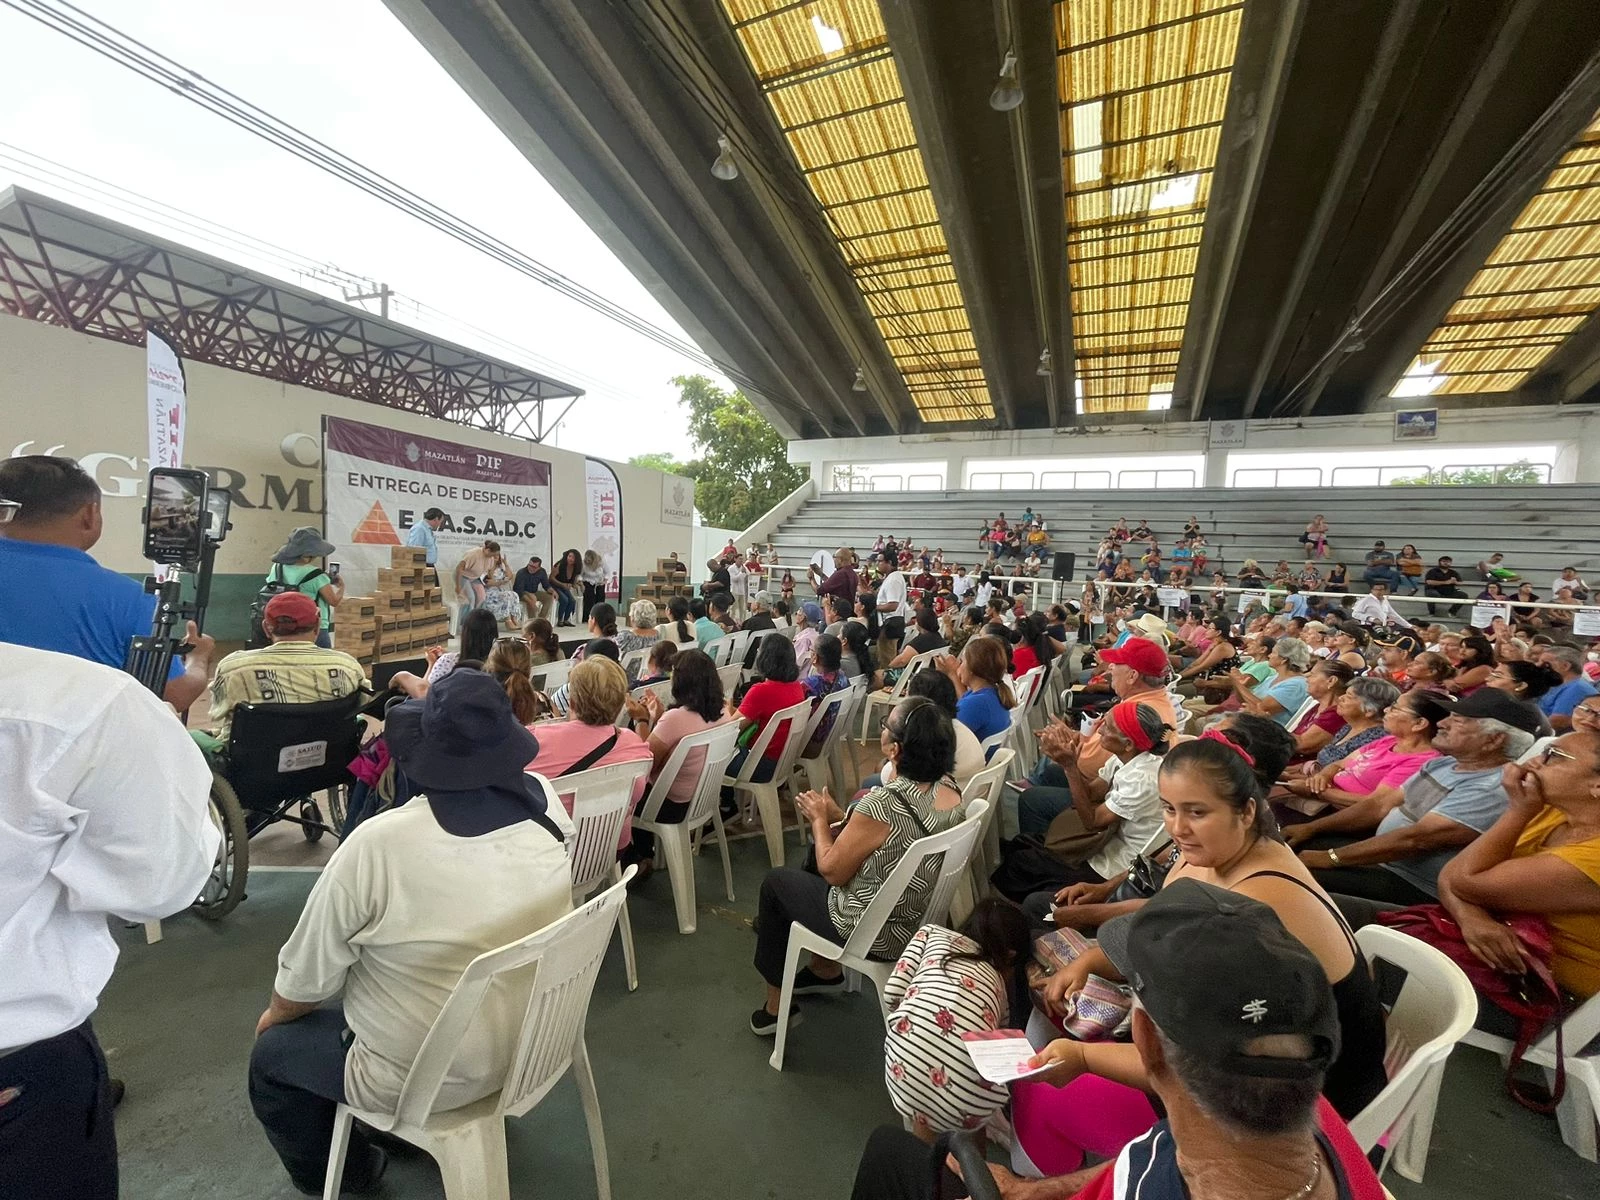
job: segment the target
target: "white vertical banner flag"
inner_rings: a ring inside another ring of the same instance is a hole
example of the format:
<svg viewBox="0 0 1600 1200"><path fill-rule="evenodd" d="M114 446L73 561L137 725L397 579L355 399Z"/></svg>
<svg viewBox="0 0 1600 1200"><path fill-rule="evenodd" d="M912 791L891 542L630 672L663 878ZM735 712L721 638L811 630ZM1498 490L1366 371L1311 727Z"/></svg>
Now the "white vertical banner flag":
<svg viewBox="0 0 1600 1200"><path fill-rule="evenodd" d="M182 364L169 335L153 327L147 327L147 400L149 463L151 467L177 468L182 466L186 423L186 389Z"/></svg>
<svg viewBox="0 0 1600 1200"><path fill-rule="evenodd" d="M606 463L591 458L586 460L586 496L588 547L600 554L607 576L606 593L607 599L620 599L622 551L622 511L619 480Z"/></svg>
<svg viewBox="0 0 1600 1200"><path fill-rule="evenodd" d="M182 466L186 424L186 384L181 361L170 334L153 326L147 326L147 410L149 467L154 468L178 468ZM156 563L154 570L156 577L164 580L176 573L176 567Z"/></svg>

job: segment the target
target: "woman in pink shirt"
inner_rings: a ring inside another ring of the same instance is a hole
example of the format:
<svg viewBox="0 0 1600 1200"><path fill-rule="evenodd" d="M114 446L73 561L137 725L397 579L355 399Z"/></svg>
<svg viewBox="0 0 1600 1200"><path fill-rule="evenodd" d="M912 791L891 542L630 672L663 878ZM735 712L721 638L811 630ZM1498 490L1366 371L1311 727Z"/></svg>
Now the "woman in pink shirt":
<svg viewBox="0 0 1600 1200"><path fill-rule="evenodd" d="M526 769L550 780L554 789L560 794L560 776L597 767L632 761L649 761L653 755L644 741L633 729L618 729L614 723L628 697L627 677L618 663L598 654L575 665L570 673L567 692L568 720L544 723L531 727L539 740L539 753ZM631 839L631 824L624 822L618 848L628 846ZM645 780L642 776L635 785L632 804L636 806L644 794ZM564 793L559 797L570 814L573 807L573 795Z"/></svg>
<svg viewBox="0 0 1600 1200"><path fill-rule="evenodd" d="M1386 734L1309 777L1290 781L1286 786L1293 794L1314 798L1334 806L1334 812L1284 830L1290 844L1296 847L1321 834L1364 835L1376 830L1383 817L1401 802L1404 784L1429 760L1440 756L1430 743L1444 713L1428 700L1425 693L1412 692L1401 697L1384 713L1383 726Z"/></svg>

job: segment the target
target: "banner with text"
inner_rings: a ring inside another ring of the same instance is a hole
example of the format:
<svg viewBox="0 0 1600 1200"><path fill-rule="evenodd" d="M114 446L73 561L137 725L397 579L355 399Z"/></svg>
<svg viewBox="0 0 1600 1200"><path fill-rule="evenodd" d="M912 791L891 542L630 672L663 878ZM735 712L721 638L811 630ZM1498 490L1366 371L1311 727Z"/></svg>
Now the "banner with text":
<svg viewBox="0 0 1600 1200"><path fill-rule="evenodd" d="M323 424L326 537L339 548L333 558L341 563L351 594L369 594L376 585L376 571L391 564L391 547L405 543L409 531L429 508L440 508L446 516L437 534L439 575L447 603L454 603L453 567L469 551L496 540L512 572L536 555L551 563L551 464L497 449L489 450L339 418L325 416Z"/></svg>
<svg viewBox="0 0 1600 1200"><path fill-rule="evenodd" d="M149 467L154 468L182 468L187 417L186 381L181 361L170 334L154 326L146 326L147 359L147 415ZM154 564L154 573L158 579L167 579L176 574L177 569L167 564Z"/></svg>
<svg viewBox="0 0 1600 1200"><path fill-rule="evenodd" d="M614 600L620 597L621 581L620 570L622 558L622 513L619 481L610 467L600 460L586 459L587 546L598 553L603 561L607 577L606 596Z"/></svg>

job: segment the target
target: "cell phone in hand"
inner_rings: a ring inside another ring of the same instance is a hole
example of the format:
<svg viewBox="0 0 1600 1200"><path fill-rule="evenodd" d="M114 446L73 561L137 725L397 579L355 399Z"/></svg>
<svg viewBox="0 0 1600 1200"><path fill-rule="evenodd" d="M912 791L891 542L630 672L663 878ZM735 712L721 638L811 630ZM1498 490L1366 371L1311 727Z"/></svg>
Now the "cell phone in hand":
<svg viewBox="0 0 1600 1200"><path fill-rule="evenodd" d="M328 569L327 574L331 580L339 580L341 569L341 564L335 561L328 563Z"/></svg>

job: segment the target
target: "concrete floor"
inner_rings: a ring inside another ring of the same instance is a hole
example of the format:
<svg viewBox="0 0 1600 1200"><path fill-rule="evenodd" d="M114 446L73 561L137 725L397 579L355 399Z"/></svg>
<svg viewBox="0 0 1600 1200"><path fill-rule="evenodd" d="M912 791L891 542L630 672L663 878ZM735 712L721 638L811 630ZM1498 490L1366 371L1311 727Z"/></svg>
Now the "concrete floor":
<svg viewBox="0 0 1600 1200"><path fill-rule="evenodd" d="M759 999L748 924L767 858L757 838L733 843L737 903L726 903L714 854L699 859L699 927L693 936L677 934L667 878L660 874L630 899L642 986L627 994L615 941L594 993L587 1031L607 1132L614 1197L621 1199L668 1196L691 1200L797 1200L848 1196L858 1154L872 1126L896 1120L881 1083L882 1035L871 994L801 1001L806 1019L791 1036L786 1071L775 1073L766 1063L771 1043L749 1034L745 1021ZM266 1003L277 949L290 932L315 876L304 870L252 872L247 901L217 925L184 916L165 923L166 941L146 947L138 930L118 931L123 957L94 1020L114 1070L129 1086L117 1119L126 1200L284 1200L296 1196L252 1118L244 1088L254 1022ZM1452 1058L1424 1187L1389 1174L1385 1181L1399 1200L1600 1196L1600 1171L1561 1146L1553 1121L1525 1112L1505 1097L1493 1057L1463 1049ZM575 1086L566 1080L533 1112L509 1127L512 1195L580 1200L596 1195L589 1148ZM418 1156L393 1162L382 1194L407 1200L437 1200L443 1193L431 1160ZM255 859L307 857L287 831L261 846Z"/></svg>

